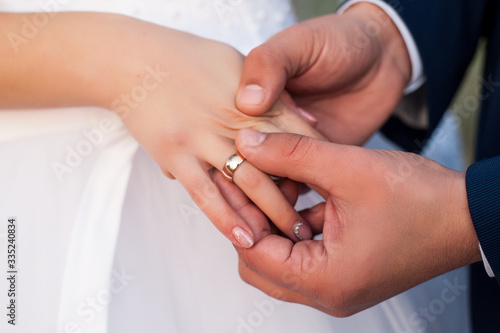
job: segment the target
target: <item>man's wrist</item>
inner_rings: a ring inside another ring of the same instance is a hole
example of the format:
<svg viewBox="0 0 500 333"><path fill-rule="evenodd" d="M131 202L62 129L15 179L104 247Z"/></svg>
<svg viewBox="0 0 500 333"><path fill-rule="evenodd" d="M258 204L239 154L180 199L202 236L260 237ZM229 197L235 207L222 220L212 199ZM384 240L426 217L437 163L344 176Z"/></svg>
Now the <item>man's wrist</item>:
<svg viewBox="0 0 500 333"><path fill-rule="evenodd" d="M448 189L450 197L448 206L450 209L444 218L447 219L450 233L455 232L457 237L450 242L451 247L449 253L455 253L459 255L459 259L458 267L468 265L476 262L481 261L481 252L478 246L479 241L475 231L471 216L469 210L465 178L465 172L449 171L453 174L452 178L453 182L452 187Z"/></svg>
<svg viewBox="0 0 500 333"><path fill-rule="evenodd" d="M345 12L346 15L351 15L358 18L364 22L364 32L367 36L371 37L375 36L377 39L381 48L382 60L390 64L392 68L398 72L402 77L405 83L408 84L412 76L412 63L404 40L399 30L390 17L385 11L378 6L368 2L360 2L352 5Z"/></svg>
<svg viewBox="0 0 500 333"><path fill-rule="evenodd" d="M411 77L410 81L405 88L404 93L409 94L415 91L421 87L425 81L425 76L423 70L423 64L418 47L409 29L399 15L398 11L399 7L394 7L387 2L382 0L347 0L338 8L337 12L341 14L354 5L362 2L367 3L371 3L381 8L391 19L399 31L405 43L406 48L409 54L411 65Z"/></svg>

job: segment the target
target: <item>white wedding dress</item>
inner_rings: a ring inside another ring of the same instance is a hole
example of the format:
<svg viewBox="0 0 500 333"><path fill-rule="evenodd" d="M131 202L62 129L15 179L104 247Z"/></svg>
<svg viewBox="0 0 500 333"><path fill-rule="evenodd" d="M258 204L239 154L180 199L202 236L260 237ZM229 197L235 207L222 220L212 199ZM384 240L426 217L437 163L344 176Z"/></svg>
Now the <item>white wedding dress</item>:
<svg viewBox="0 0 500 333"><path fill-rule="evenodd" d="M229 241L224 238L194 204L179 183L166 179L152 160L109 111L93 108L73 108L52 110L0 111L0 253L2 273L7 273L7 219L14 216L17 221L17 293L16 327L7 323L6 311L8 285L5 278L0 279L0 332L47 333L135 333L139 332L204 333L381 332L468 332L466 277L464 269L437 278L352 317L337 319L304 306L276 301L240 280L237 270L237 256ZM228 43L245 53L274 33L294 22L293 10L287 0L34 0L0 0L0 11L105 11L121 13ZM67 166L61 174L60 165Z"/></svg>

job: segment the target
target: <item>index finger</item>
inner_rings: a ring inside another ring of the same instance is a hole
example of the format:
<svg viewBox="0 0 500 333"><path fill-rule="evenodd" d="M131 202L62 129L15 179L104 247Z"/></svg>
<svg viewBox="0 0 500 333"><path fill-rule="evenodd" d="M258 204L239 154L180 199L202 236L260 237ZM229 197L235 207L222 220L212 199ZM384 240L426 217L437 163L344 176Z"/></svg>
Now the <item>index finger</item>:
<svg viewBox="0 0 500 333"><path fill-rule="evenodd" d="M262 114L271 108L275 104L286 85L288 79L300 74L308 69L314 62L314 55L318 48L313 48L314 40L314 32L306 25L298 24L282 31L269 39L267 42L257 47L251 51L245 60L236 101L236 105L240 111L249 115L258 115ZM299 44L296 40L300 40Z"/></svg>
<svg viewBox="0 0 500 333"><path fill-rule="evenodd" d="M362 160L361 148L336 144L315 139L301 135L276 133L266 134L250 129L243 129L238 132L235 142L239 152L257 168L267 173L287 178L304 183L314 185L331 193L337 186L353 186L357 181L360 167L366 164Z"/></svg>

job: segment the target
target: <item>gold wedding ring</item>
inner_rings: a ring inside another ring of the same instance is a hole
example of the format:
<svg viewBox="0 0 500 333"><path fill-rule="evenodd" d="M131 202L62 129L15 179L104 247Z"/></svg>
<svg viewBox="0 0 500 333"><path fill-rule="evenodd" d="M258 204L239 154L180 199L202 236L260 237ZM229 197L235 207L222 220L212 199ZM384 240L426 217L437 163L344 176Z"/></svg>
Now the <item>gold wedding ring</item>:
<svg viewBox="0 0 500 333"><path fill-rule="evenodd" d="M233 179L234 173L240 164L244 162L245 158L237 151L229 157L226 162L222 170L223 175L230 181L234 180Z"/></svg>

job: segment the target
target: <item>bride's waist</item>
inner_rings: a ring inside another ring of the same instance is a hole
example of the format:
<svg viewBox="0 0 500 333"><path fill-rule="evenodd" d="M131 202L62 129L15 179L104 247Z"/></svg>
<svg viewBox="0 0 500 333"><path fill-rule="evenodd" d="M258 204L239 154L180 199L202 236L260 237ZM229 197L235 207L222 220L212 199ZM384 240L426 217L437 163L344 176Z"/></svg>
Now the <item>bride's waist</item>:
<svg viewBox="0 0 500 333"><path fill-rule="evenodd" d="M51 134L61 134L97 130L110 136L116 136L117 134L126 131L119 117L110 111L99 108L85 107L87 108L78 107L80 108L64 108L32 110L0 110L0 143L35 137L39 137Z"/></svg>

